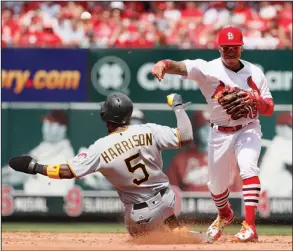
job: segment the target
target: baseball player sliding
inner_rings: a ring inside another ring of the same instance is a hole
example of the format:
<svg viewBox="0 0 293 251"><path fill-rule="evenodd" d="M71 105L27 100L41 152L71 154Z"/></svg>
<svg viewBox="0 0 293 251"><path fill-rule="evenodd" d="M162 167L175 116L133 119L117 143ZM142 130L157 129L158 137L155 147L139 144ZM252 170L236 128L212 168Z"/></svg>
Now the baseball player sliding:
<svg viewBox="0 0 293 251"><path fill-rule="evenodd" d="M128 231L133 237L164 226L177 231L180 227L174 214L175 204L175 195L169 186L169 181L167 177L162 171L162 160L161 151L165 149L178 148L193 141L193 136L191 123L184 109L181 96L177 94L172 94L167 97L168 103L173 109L175 113L177 121L177 129L150 123L137 125L130 125L130 120L133 110L133 104L129 97L124 94L115 92L109 95L105 102L101 103L101 108L100 113L101 119L105 122L109 132L108 136L99 139L87 149L67 161L67 163L54 163L46 165L41 165L29 156L20 156L12 157L9 161L10 167L17 171L34 175L41 174L53 179L65 179L80 178L84 176L98 171L102 173L105 177L117 190L121 200L125 206L125 224Z"/></svg>
<svg viewBox="0 0 293 251"><path fill-rule="evenodd" d="M208 237L211 242L217 240L221 235L224 228L234 220L234 214L228 202L229 194L229 184L231 169L234 165L238 164L240 175L243 181L242 191L245 205L245 220L240 231L231 240L237 242L258 241L258 235L256 229L255 218L261 187L259 176L259 168L257 164L261 148L261 127L257 115L272 116L274 108L274 103L263 72L257 67L251 63L240 59L242 51L243 37L240 29L233 27L228 27L221 30L218 35L219 50L221 57L211 61L206 61L201 59L191 60L186 60L178 62L170 60L161 60L154 65L152 72L159 80L163 79L165 73L180 75L197 83L208 104L208 108L211 116L210 121L211 126L208 151L208 186L212 197L218 209L218 216L207 230Z"/></svg>

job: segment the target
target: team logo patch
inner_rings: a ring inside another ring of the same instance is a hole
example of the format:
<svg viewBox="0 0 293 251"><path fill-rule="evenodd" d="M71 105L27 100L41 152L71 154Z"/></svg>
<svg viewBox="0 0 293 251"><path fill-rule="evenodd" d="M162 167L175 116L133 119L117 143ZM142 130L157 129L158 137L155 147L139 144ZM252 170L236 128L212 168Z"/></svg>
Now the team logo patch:
<svg viewBox="0 0 293 251"><path fill-rule="evenodd" d="M77 155L78 159L83 159L87 157L87 153L81 152L83 153L80 153Z"/></svg>
<svg viewBox="0 0 293 251"><path fill-rule="evenodd" d="M227 34L228 40L233 40L234 38L234 36L232 32L228 32Z"/></svg>

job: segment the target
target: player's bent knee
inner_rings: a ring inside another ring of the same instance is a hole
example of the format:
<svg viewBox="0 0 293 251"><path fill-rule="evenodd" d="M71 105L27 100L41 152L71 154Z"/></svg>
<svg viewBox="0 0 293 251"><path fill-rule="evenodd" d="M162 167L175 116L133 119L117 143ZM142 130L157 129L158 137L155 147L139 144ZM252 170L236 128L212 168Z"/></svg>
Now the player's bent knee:
<svg viewBox="0 0 293 251"><path fill-rule="evenodd" d="M246 179L256 176L260 175L259 174L259 167L258 167L255 165L252 165L248 166L244 166L241 168L240 169L240 175L242 179L242 180Z"/></svg>

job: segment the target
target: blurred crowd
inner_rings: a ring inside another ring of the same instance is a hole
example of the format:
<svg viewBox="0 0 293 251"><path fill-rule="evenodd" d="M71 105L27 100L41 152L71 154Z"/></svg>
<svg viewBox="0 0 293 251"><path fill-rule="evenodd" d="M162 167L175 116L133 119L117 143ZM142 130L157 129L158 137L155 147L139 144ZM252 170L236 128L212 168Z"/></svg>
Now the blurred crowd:
<svg viewBox="0 0 293 251"><path fill-rule="evenodd" d="M164 47L186 49L195 48L208 49L217 48L216 37L218 30L228 25L235 25L242 29L245 43L244 48L249 49L277 49L292 48L292 2L242 2L238 1L232 2L127 2L68 2L64 1L24 2L16 2L2 2L2 46L17 47L36 47L123 48L145 48Z"/></svg>

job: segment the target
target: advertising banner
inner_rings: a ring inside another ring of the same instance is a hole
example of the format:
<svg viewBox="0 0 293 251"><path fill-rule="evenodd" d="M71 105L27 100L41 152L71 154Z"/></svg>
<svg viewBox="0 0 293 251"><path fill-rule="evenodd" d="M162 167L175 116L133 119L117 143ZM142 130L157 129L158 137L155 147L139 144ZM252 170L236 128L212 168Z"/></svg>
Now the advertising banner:
<svg viewBox="0 0 293 251"><path fill-rule="evenodd" d="M41 196L33 195L29 196L22 192L17 192L7 185L2 185L2 216L6 219L16 216L20 217L39 216L74 217L91 216L93 219L102 217L109 220L124 216L124 207L119 198L117 192L100 191L95 193L91 191L84 191L78 186L72 187L66 196ZM192 194L182 192L179 204L180 204L177 216L193 220L210 220L215 218L218 213L213 200L208 193L199 195L196 191ZM268 209L265 215L259 210L257 215L259 219L270 219L274 221L280 220L285 221L292 222L292 200L288 198L270 198L268 201ZM241 220L245 215L243 199L239 195L229 199L231 205L237 219Z"/></svg>
<svg viewBox="0 0 293 251"><path fill-rule="evenodd" d="M86 101L86 64L87 50L63 49L33 49L5 48L1 50L2 56L2 101L43 101L41 102L50 101L66 102L73 101Z"/></svg>
<svg viewBox="0 0 293 251"><path fill-rule="evenodd" d="M165 96L173 92L180 92L186 100L198 103L206 103L206 102L197 85L194 81L186 80L176 75L166 75L164 79L160 83L151 73L154 63L162 59L169 59L179 61L186 59L197 59L212 60L219 57L219 52L216 50L183 50L171 49L135 50L108 49L104 50L91 50L89 55L88 72L90 85L87 91L88 101L93 102L97 102L103 99L112 91L120 91L129 95L134 102L143 103L164 103ZM276 104L292 104L292 51L286 50L272 50L268 51L260 50L244 50L242 58L259 66L264 72L273 95Z"/></svg>

